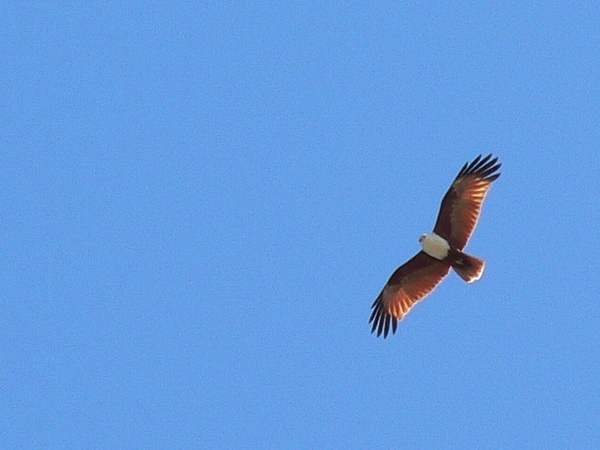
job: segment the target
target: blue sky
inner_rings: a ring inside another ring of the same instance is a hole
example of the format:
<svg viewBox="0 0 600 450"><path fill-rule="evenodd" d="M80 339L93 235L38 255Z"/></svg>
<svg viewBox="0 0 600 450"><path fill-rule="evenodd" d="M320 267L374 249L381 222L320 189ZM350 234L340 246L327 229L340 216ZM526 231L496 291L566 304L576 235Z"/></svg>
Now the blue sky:
<svg viewBox="0 0 600 450"><path fill-rule="evenodd" d="M367 5L350 2L219 2L35 3L5 4L0 22L0 166L1 192L0 373L0 440L5 448L575 448L597 447L600 440L600 290L598 286L600 175L600 8L592 3L526 2L505 5L423 2L408 7L390 1ZM418 235L432 229L442 196L462 165L479 154L495 153L503 164L501 178L494 184L468 251L488 261L481 281L468 286L453 274L401 323L397 334L384 341L369 333L370 306L393 270L419 250Z"/></svg>

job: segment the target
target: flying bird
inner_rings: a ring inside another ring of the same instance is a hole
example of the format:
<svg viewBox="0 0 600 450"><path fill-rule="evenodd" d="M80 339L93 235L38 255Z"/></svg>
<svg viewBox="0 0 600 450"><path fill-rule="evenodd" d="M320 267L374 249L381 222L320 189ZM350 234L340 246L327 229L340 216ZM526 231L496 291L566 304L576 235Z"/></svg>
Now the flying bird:
<svg viewBox="0 0 600 450"><path fill-rule="evenodd" d="M480 280L486 263L482 260L463 252L477 224L483 203L493 181L500 177L499 169L502 165L490 154L485 157L479 156L462 167L443 199L433 232L419 237L422 250L394 272L373 304L369 322L372 326L371 332L387 338L391 327L392 333L396 333L398 322L404 318L415 304L426 297L449 273L452 267L465 282L469 283Z"/></svg>

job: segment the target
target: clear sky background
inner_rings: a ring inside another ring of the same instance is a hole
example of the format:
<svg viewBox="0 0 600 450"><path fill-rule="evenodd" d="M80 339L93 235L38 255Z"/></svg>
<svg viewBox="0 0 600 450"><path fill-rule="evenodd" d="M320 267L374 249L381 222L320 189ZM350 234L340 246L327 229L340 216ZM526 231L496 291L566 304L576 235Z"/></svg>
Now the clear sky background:
<svg viewBox="0 0 600 450"><path fill-rule="evenodd" d="M130 2L122 4L98 2L16 2L4 5L0 19L0 270L0 442L4 448L517 448L596 448L600 443L600 7L592 2L521 2L491 6L483 2L199 2ZM393 270L419 250L418 236L432 229L441 199L462 164L490 151L501 158L503 173L490 192L468 251L488 261L481 281L469 286L453 274L401 323L397 334L384 341L369 333L370 306Z"/></svg>

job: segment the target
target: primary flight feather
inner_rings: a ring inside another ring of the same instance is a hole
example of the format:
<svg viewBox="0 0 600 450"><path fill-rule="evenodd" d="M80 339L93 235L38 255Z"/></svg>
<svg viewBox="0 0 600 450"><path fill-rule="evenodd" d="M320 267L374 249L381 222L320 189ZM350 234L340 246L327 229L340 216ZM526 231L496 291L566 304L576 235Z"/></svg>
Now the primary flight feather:
<svg viewBox="0 0 600 450"><path fill-rule="evenodd" d="M493 181L500 176L499 169L502 165L490 154L483 158L479 156L462 167L442 201L437 220L432 233L420 236L419 241L424 249L394 272L373 304L369 322L372 326L371 332L377 332L377 336L387 337L391 329L392 333L396 332L398 323L416 303L426 297L449 273L452 267L467 284L476 281L482 276L485 265L484 261L463 252L477 224L481 211L481 207Z"/></svg>

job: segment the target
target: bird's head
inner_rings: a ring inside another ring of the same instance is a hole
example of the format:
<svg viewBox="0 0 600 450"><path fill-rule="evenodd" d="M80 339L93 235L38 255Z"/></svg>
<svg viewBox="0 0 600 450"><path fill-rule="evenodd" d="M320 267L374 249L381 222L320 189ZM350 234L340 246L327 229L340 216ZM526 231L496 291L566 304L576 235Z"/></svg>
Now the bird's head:
<svg viewBox="0 0 600 450"><path fill-rule="evenodd" d="M423 241L427 238L427 234L422 234L419 238L419 242L422 243L423 243Z"/></svg>

